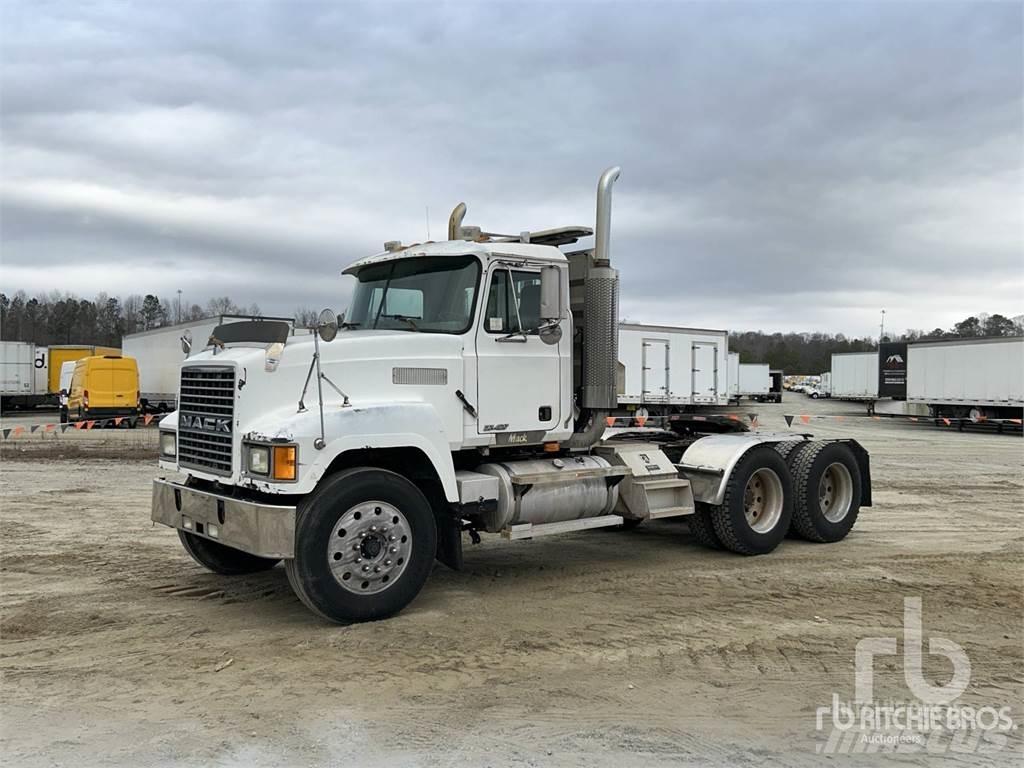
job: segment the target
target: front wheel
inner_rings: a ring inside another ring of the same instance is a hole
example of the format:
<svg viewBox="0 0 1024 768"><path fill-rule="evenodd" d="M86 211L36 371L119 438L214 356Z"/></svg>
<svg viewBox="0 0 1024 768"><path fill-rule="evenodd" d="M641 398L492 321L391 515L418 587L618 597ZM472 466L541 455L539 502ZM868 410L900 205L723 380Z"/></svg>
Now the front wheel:
<svg viewBox="0 0 1024 768"><path fill-rule="evenodd" d="M198 563L213 572L224 575L238 575L254 573L272 569L280 560L260 557L238 550L185 531L178 530L179 538L186 552Z"/></svg>
<svg viewBox="0 0 1024 768"><path fill-rule="evenodd" d="M437 547L436 525L430 504L422 492L406 478L391 471L374 468L353 468L331 476L299 506L296 522L295 557L286 561L286 571L293 590L307 607L330 621L345 623L382 619L399 612L418 595L431 570Z"/></svg>
<svg viewBox="0 0 1024 768"><path fill-rule="evenodd" d="M723 546L732 551L747 555L765 554L774 550L786 535L792 516L792 479L785 461L772 446L760 446L749 450L734 468L727 483L723 503L709 509L716 533Z"/></svg>

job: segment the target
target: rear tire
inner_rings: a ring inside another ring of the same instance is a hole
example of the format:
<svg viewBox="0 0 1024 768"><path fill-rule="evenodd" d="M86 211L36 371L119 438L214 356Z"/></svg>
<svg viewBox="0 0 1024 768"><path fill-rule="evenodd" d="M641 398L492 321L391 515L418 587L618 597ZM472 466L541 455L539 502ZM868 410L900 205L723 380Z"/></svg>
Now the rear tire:
<svg viewBox="0 0 1024 768"><path fill-rule="evenodd" d="M224 575L238 575L254 573L271 569L278 563L278 559L265 558L250 554L201 537L195 534L179 530L179 538L186 552L198 563L212 572Z"/></svg>
<svg viewBox="0 0 1024 768"><path fill-rule="evenodd" d="M295 558L286 561L286 571L292 588L303 603L323 618L338 624L382 619L398 613L417 596L430 573L437 549L436 523L429 501L416 486L403 476L387 470L363 467L345 470L324 480L315 492L300 503L296 521Z"/></svg>
<svg viewBox="0 0 1024 768"><path fill-rule="evenodd" d="M774 550L783 539L789 527L792 516L792 479L786 463L776 450L770 446L758 446L748 451L734 468L727 483L723 503L714 507L710 511L715 530L724 547L736 553L747 555L765 554Z"/></svg>
<svg viewBox="0 0 1024 768"><path fill-rule="evenodd" d="M716 533L712 516L712 510L716 508L703 502L695 502L695 512L685 517L691 533L700 544L711 549L719 550L723 549L723 543Z"/></svg>
<svg viewBox="0 0 1024 768"><path fill-rule="evenodd" d="M810 441L803 439L775 443L771 445L787 463L791 468L794 458L802 451L804 447L810 444Z"/></svg>
<svg viewBox="0 0 1024 768"><path fill-rule="evenodd" d="M813 542L831 543L844 539L856 522L861 502L861 474L852 450L842 443L813 442L801 452L792 465L794 496L792 527L799 536Z"/></svg>

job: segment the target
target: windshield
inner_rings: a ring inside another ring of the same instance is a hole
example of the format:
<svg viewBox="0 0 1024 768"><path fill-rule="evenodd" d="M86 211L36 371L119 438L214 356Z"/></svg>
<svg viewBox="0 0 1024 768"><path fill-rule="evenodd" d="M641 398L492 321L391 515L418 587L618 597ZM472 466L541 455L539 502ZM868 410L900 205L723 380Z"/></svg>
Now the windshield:
<svg viewBox="0 0 1024 768"><path fill-rule="evenodd" d="M358 281L344 326L359 329L386 329L457 334L467 332L472 322L480 266L476 258L469 256L447 256L403 259L362 268L356 275Z"/></svg>

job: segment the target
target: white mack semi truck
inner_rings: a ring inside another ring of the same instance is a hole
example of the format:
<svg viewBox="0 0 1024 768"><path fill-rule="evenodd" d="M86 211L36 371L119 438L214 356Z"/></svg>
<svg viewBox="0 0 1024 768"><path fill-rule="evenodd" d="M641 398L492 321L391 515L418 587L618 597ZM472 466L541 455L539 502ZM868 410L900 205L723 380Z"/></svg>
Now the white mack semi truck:
<svg viewBox="0 0 1024 768"><path fill-rule="evenodd" d="M291 337L286 322L254 321L220 326L181 366L177 409L160 422L161 467L177 475L153 481L152 520L177 529L183 547L198 563L219 574L244 574L271 568L283 559L290 584L304 604L329 621L350 622L385 618L412 602L437 560L460 569L464 534L476 543L482 531L520 539L608 526L628 529L647 520L684 516L696 538L706 545L748 555L770 553L789 531L816 542L835 542L845 537L872 496L868 454L853 440L811 441L808 435L737 432L702 435L699 429L721 429L704 421L673 421L673 431L643 430L604 436L617 404L618 275L609 250L611 190L621 171L611 167L598 183L596 228L571 227L507 236L463 225L466 206L456 206L449 223L449 241L410 245L388 242L383 253L359 260L344 270L358 282L344 323L325 310L314 335ZM594 248L565 252L561 248L593 233Z"/></svg>

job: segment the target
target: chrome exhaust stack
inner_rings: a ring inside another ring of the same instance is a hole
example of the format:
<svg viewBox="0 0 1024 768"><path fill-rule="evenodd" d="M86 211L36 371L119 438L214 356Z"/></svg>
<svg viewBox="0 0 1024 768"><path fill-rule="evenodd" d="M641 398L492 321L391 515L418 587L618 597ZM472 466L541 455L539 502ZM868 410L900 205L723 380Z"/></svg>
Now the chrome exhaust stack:
<svg viewBox="0 0 1024 768"><path fill-rule="evenodd" d="M622 171L616 166L608 169L601 175L597 188L595 239L593 263L585 279L586 309L584 323L584 342L582 366L582 407L591 410L610 410L617 407L616 367L617 369L619 279L618 272L610 266L610 228L612 187Z"/></svg>

